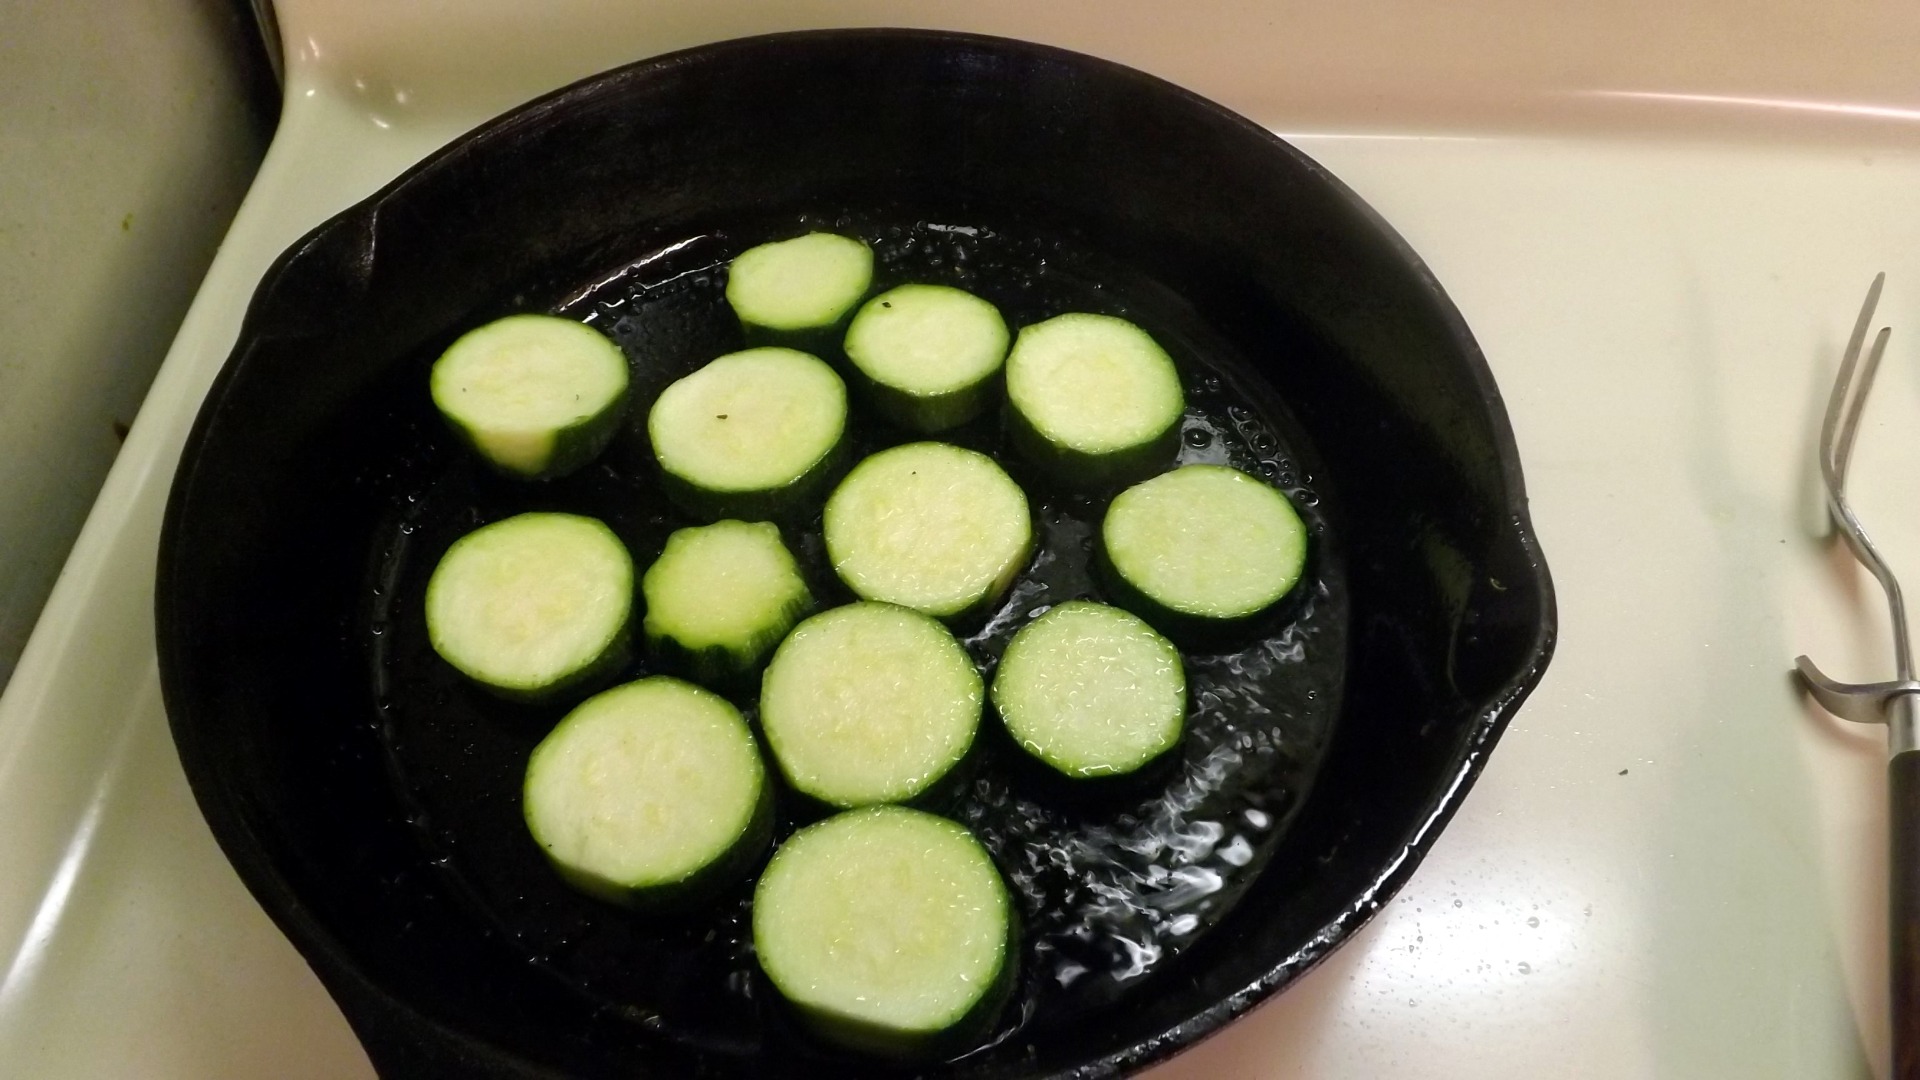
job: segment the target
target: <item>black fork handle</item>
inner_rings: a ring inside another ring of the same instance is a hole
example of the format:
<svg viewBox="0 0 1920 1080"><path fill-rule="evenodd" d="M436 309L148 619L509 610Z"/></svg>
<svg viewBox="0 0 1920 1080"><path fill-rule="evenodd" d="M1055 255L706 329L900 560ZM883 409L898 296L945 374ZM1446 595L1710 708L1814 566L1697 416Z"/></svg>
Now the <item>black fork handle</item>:
<svg viewBox="0 0 1920 1080"><path fill-rule="evenodd" d="M1920 1080L1920 749L1908 749L1892 755L1888 765L1890 826L1889 873L1889 944L1893 1080Z"/></svg>

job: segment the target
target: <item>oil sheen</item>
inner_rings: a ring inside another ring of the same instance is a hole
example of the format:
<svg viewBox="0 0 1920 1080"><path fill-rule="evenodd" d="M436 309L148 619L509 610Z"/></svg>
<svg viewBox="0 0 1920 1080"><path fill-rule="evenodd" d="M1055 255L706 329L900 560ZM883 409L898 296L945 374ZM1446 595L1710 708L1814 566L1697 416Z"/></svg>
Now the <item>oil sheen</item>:
<svg viewBox="0 0 1920 1080"><path fill-rule="evenodd" d="M635 419L665 384L744 342L723 296L726 260L755 243L821 228L859 236L875 248L875 291L914 281L953 285L991 300L1014 329L1071 310L1120 315L1144 327L1176 360L1187 401L1177 461L1227 464L1268 481L1291 496L1310 532L1309 568L1292 595L1226 653L1183 653L1189 688L1187 731L1176 759L1146 787L1115 800L1062 800L1015 768L1017 753L988 714L975 767L939 810L968 826L989 849L1011 886L1022 926L1019 986L994 1039L1016 1047L1023 1032L1083 1020L1177 972L1181 954L1226 919L1265 865L1311 785L1338 713L1348 635L1346 596L1329 492L1312 473L1312 452L1258 370L1285 357L1252 356L1213 334L1188 302L1084 238L1039 235L1008 224L936 218L901 210L849 215L776 215L640 250L632 260L501 299L499 313L542 309L588 322L618 341L634 369ZM797 1037L772 1008L751 954L747 880L725 900L693 915L664 919L633 915L571 892L547 867L520 820L519 792L526 755L565 709L508 705L465 684L433 656L419 615L425 580L448 543L480 524L529 509L562 509L605 519L644 569L684 520L659 492L641 418L631 420L599 462L553 484L523 485L493 476L422 419L396 414L395 423L421 423L425 451L395 469L389 527L369 556L366 643L391 777L437 870L493 934L621 1025L714 1052L747 1054ZM997 412L942 437L1000 460L1027 492L1036 522L1034 554L1001 605L963 630L963 643L987 679L1013 632L1058 602L1105 598L1090 566L1104 498L1061 495L1030 474L1005 446ZM823 607L850 600L827 566L817 517L784 531ZM855 457L918 437L892 429L855 405ZM787 797L777 833L783 837L808 819ZM651 673L642 657L620 679Z"/></svg>

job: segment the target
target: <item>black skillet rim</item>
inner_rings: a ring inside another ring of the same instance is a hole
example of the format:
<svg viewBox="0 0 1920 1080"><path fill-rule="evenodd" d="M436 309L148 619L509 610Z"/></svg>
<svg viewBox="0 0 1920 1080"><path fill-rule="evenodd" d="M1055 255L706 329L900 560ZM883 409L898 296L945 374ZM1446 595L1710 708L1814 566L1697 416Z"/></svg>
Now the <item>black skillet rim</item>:
<svg viewBox="0 0 1920 1080"><path fill-rule="evenodd" d="M359 202L316 226L277 257L257 285L229 357L210 385L182 450L163 519L158 551L155 599L156 639L163 697L174 742L198 806L223 852L256 900L329 985L345 979L360 998L372 997L448 1043L488 1057L499 1052L490 1044L428 1018L365 977L342 946L317 921L269 861L242 808L218 782L219 754L195 725L179 720L193 710L180 669L186 660L176 587L175 573L192 483L205 441L253 341L262 336L262 301L308 250L337 229L371 222L383 205L423 175L458 165L470 149L608 91L611 87L709 57L808 40L861 38L959 46L1072 65L1185 101L1287 157L1364 219L1402 262L1416 284L1429 295L1487 413L1513 538L1523 552L1540 598L1540 612L1525 664L1474 713L1459 766L1418 822L1402 857L1393 861L1332 923L1251 983L1165 1030L1114 1053L1053 1074L1057 1078L1089 1078L1136 1070L1172 1057L1221 1029L1312 969L1365 924L1413 873L1478 776L1488 753L1542 675L1554 652L1558 612L1548 571L1529 517L1517 443L1490 368L1459 311L1424 262L1392 227L1330 171L1262 126L1198 94L1137 69L1075 51L990 35L926 29L849 28L795 31L732 39L680 50L593 75L539 97L458 136Z"/></svg>

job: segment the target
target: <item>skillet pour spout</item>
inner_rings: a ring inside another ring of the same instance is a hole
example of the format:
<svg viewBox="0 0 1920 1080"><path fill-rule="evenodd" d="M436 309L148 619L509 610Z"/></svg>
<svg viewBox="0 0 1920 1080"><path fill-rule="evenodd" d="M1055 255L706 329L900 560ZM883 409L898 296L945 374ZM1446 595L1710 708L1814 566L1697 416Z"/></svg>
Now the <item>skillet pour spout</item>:
<svg viewBox="0 0 1920 1080"><path fill-rule="evenodd" d="M553 885L518 822L518 768L552 716L483 702L439 671L420 640L411 592L451 537L509 509L581 502L600 509L643 563L675 520L654 503L641 420L582 478L522 489L470 467L438 423L426 395L426 365L459 332L511 310L547 310L596 321L628 350L640 404L677 372L731 347L739 329L710 314L724 260L750 244L817 225L862 233L881 253L878 273L978 280L1017 324L1079 306L1128 313L1165 340L1190 382L1189 455L1243 461L1295 495L1314 527L1313 590L1240 659L1193 656L1196 744L1159 791L1117 816L1052 810L988 778L956 813L983 834L1026 906L1025 980L992 1043L914 1075L985 1078L1117 1076L1179 1052L1286 986L1340 945L1408 879L1550 659L1555 629L1552 587L1529 521L1515 442L1490 372L1463 319L1421 261L1359 198L1311 159L1246 119L1151 76L1093 58L1016 41L929 31L843 29L727 41L619 68L539 99L462 137L289 248L260 284L233 353L205 401L177 472L160 543L156 616L165 704L182 762L209 825L242 879L331 990L384 1076L894 1076L903 1070L838 1056L800 1037L753 975L743 893L698 918L651 920L597 907ZM1099 843L1159 813L1201 812L1208 800L1257 856L1186 923L1140 908L1125 915L1159 934L1155 964L1065 977L1075 891L1093 876L1146 873ZM1075 551L1098 507L1040 499L1046 542ZM1092 594L1091 579L1064 555L1038 604ZM969 644L989 666L999 647L985 630ZM1064 873L1041 866L1051 849L1069 850Z"/></svg>

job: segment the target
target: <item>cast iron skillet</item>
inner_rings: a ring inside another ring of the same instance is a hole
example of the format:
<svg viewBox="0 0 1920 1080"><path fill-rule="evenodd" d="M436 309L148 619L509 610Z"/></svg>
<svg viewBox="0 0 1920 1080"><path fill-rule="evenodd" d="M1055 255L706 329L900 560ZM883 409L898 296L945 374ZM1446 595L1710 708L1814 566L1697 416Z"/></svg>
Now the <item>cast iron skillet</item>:
<svg viewBox="0 0 1920 1080"><path fill-rule="evenodd" d="M863 234L880 251L880 280L952 280L995 299L1016 325L1072 308L1126 313L1168 343L1188 383L1185 459L1230 461L1292 492L1314 528L1313 569L1298 601L1225 652L1188 654L1196 717L1183 760L1153 789L1096 805L1056 805L990 744L980 776L952 812L981 833L1015 886L1027 928L1021 991L990 1045L922 1073L976 1077L1112 1075L1169 1056L1288 984L1354 932L1409 876L1549 659L1555 625L1550 581L1530 529L1514 443L1491 377L1461 318L1418 258L1354 194L1300 153L1238 116L1149 76L1091 58L1017 42L933 32L831 31L730 41L630 66L559 91L467 135L294 245L261 283L232 356L205 401L176 477L161 542L156 616L165 699L182 762L207 820L243 880L311 963L387 1076L840 1076L888 1071L836 1056L796 1033L756 978L745 939L746 889L710 910L662 923L603 908L558 886L517 824L519 767L557 711L505 707L458 683L423 644L420 583L450 539L488 519L543 506L604 516L645 563L680 519L659 501L637 416L662 383L739 342L718 295L725 259L748 244L818 226ZM618 338L633 362L642 409L604 461L566 482L525 488L485 475L439 428L425 393L425 367L453 336L487 317L546 309L590 320ZM1041 605L1099 592L1084 564L1100 503L1036 489L1043 550L1013 600L968 642L988 670L1007 634ZM800 522L789 533L829 598L815 531ZM998 427L986 422L957 438L1000 453ZM904 438L869 428L868 446Z"/></svg>

